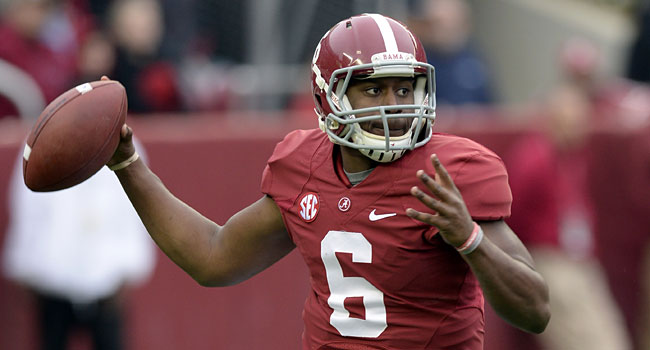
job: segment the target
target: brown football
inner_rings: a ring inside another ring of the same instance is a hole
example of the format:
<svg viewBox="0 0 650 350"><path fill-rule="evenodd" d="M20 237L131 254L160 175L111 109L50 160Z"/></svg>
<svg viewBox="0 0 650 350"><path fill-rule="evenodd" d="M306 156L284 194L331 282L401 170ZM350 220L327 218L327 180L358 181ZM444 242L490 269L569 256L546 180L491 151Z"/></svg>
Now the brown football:
<svg viewBox="0 0 650 350"><path fill-rule="evenodd" d="M25 183L31 190L41 192L61 190L79 184L100 170L112 156L120 140L120 130L126 119L127 101L125 89L119 82L106 80L86 83L69 90L58 97L47 106L39 117L28 136L23 155L23 174Z"/></svg>

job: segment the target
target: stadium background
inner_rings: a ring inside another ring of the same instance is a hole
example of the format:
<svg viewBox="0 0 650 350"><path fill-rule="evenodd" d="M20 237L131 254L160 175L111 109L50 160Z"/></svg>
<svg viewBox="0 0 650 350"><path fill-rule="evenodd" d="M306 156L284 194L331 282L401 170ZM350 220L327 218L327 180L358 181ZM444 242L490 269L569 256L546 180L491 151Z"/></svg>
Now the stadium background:
<svg viewBox="0 0 650 350"><path fill-rule="evenodd" d="M151 167L176 195L219 223L258 197L261 172L274 146L288 130L311 127L316 125L308 106L311 101L300 97L308 89L307 62L319 37L335 22L351 14L361 12L381 12L406 21L409 10L409 1L278 0L270 1L199 1L194 30L212 33L219 44L215 53L222 62L224 84L229 84L235 97L227 111L170 113L151 115L129 115L129 122L148 150ZM475 14L475 39L492 65L499 90L499 105L493 108L457 108L440 110L437 131L451 132L476 139L499 153L506 152L514 141L530 132L534 126L524 122L520 107L535 99L557 80L556 51L563 39L575 34L588 37L600 45L604 58L603 75L620 75L632 34L635 2L554 0L539 3L532 0L498 0L487 2L471 1ZM299 349L302 326L301 309L308 287L307 271L296 251L266 271L239 286L223 289L202 288L165 257L160 256L153 278L131 296L126 328L128 349ZM596 198L599 217L598 238L606 248L602 259L615 295L632 333L637 333L645 316L643 288L643 261L650 223L650 127L647 119L624 123L626 116L613 115L594 127L594 149L601 154L592 171L597 181L592 190ZM21 288L0 277L0 349L36 349L34 306ZM3 241L7 220L6 192L9 173L31 123L30 119L0 120L0 245ZM525 338L488 312L486 349L521 349L527 344ZM73 349L85 349L89 340L80 335L74 340ZM173 53L181 39L167 41L166 51ZM169 25L184 26L170 18Z"/></svg>

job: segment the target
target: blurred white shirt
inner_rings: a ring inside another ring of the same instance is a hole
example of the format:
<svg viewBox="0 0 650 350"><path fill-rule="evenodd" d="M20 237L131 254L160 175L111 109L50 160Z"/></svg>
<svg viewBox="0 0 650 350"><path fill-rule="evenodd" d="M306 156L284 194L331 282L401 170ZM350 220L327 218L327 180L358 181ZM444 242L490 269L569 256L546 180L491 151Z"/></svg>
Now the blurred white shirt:
<svg viewBox="0 0 650 350"><path fill-rule="evenodd" d="M112 295L124 284L137 284L145 281L151 274L155 261L155 252L153 243L114 174L106 167L84 182L71 188L55 192L37 193L28 189L23 182L21 158L14 170L9 188L9 222L4 254L4 271L8 278L31 287L41 292L66 298L76 303L90 302Z"/></svg>

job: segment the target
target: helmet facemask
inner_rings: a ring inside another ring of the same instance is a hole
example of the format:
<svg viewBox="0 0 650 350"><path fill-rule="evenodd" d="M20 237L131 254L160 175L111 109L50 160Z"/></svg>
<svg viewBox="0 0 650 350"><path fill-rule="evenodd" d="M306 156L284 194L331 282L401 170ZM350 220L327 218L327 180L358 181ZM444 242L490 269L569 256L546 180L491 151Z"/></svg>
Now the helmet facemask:
<svg viewBox="0 0 650 350"><path fill-rule="evenodd" d="M384 61L372 59L374 63L357 65L343 68L334 71L327 86L326 100L332 112L318 119L321 129L326 132L332 142L351 148L358 149L363 154L377 162L391 162L401 157L407 151L421 146L428 142L432 134L431 129L435 119L435 101L434 68L429 64L416 61L408 54L400 54L408 59ZM413 104L385 105L355 109L351 105L346 93L352 79L372 79L385 77L411 77L415 79L413 94L414 98ZM407 132L400 136L390 136L388 121L397 118L412 118L411 125ZM383 125L384 135L377 135L362 129L361 123L380 119Z"/></svg>

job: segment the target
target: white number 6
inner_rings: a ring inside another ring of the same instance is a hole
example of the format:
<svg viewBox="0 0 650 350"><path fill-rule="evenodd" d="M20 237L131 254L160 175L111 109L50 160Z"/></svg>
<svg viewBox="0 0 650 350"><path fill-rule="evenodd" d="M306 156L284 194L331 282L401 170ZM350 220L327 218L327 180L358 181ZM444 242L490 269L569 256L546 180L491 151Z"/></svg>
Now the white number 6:
<svg viewBox="0 0 650 350"><path fill-rule="evenodd" d="M337 329L341 335L358 337L377 338L387 327L386 311L383 298L384 294L364 278L360 277L344 277L340 264L336 256L336 252L351 253L353 263L372 263L372 246L361 233L336 231L330 231L321 242L321 257L325 267L329 287L331 294L328 300L329 306L334 310L330 318L331 325ZM349 297L363 297L366 319L352 318L344 306L344 300Z"/></svg>

